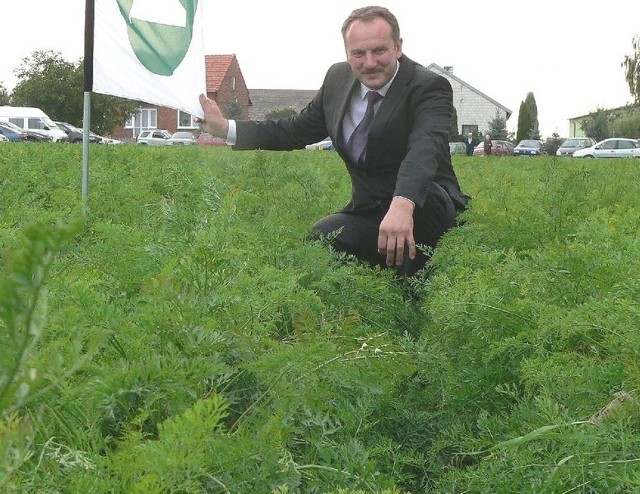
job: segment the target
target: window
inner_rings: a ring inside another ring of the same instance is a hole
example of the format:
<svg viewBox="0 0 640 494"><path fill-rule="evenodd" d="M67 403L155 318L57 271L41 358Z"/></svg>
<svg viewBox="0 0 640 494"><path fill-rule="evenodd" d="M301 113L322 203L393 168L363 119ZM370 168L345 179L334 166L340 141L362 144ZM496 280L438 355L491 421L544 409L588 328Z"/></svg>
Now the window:
<svg viewBox="0 0 640 494"><path fill-rule="evenodd" d="M194 117L190 114L179 110L178 115L178 128L197 128L198 126L194 121Z"/></svg>
<svg viewBox="0 0 640 494"><path fill-rule="evenodd" d="M130 116L125 123L125 128L129 128L134 129L134 135L139 135L140 131L144 130L157 128L157 109L153 108L139 108L136 113Z"/></svg>
<svg viewBox="0 0 640 494"><path fill-rule="evenodd" d="M621 140L619 141L618 142L618 148L621 149L632 149L636 147L634 142L630 141L625 141Z"/></svg>
<svg viewBox="0 0 640 494"><path fill-rule="evenodd" d="M34 129L43 130L45 127L44 123L41 118L28 118L27 121L27 126L26 128L30 129Z"/></svg>
<svg viewBox="0 0 640 494"><path fill-rule="evenodd" d="M474 136L478 134L478 125L462 125L462 130L461 135L463 136L467 136L469 132L473 133Z"/></svg>

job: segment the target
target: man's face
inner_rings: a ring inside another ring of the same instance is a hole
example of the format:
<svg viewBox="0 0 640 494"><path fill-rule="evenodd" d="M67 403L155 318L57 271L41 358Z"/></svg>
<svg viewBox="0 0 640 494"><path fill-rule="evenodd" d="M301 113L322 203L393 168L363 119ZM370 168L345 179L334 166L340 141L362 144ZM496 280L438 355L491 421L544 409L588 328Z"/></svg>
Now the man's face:
<svg viewBox="0 0 640 494"><path fill-rule="evenodd" d="M397 61L402 56L402 39L396 45L392 39L390 26L383 18L376 18L370 21L354 21L346 32L345 37L345 48L348 61L356 78L370 89L381 89L391 80L396 71Z"/></svg>

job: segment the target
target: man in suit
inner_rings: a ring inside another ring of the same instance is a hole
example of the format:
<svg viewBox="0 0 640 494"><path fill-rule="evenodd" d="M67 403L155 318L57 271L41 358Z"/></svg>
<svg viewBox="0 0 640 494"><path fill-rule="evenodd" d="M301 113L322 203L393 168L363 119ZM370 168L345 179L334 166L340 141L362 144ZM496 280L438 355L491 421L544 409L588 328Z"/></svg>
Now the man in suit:
<svg viewBox="0 0 640 494"><path fill-rule="evenodd" d="M469 156L473 156L473 152L476 145L476 141L475 140L472 132L469 132L465 141L465 145L466 155Z"/></svg>
<svg viewBox="0 0 640 494"><path fill-rule="evenodd" d="M215 102L202 95L200 99L205 115L204 128L214 135L223 137L237 150L257 149L292 150L323 139L328 135L345 163L352 182L352 199L342 210L318 221L314 226L315 238L331 238L333 247L372 265L395 267L400 275L413 275L424 266L432 249L443 234L456 225L456 214L467 206L469 197L461 192L450 158L448 142L453 108L451 87L447 79L427 70L404 55L398 22L391 12L381 7L364 7L353 11L343 23L342 32L347 61L335 64L329 68L321 88L307 107L295 116L274 121L226 121ZM370 125L364 150L355 152L350 142L358 124L368 112L369 104L375 116ZM370 104L366 94L373 90L378 93Z"/></svg>

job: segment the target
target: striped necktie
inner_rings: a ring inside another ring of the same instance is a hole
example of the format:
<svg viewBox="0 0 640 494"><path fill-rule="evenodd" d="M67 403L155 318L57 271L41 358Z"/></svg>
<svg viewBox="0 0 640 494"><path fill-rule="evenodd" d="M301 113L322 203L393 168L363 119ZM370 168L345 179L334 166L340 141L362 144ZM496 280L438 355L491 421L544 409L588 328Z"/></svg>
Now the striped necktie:
<svg viewBox="0 0 640 494"><path fill-rule="evenodd" d="M357 126L348 141L345 149L346 153L354 163L363 164L366 156L366 148L369 128L374 116L374 105L382 98L381 94L375 91L370 91L366 94L367 102L367 107L363 118Z"/></svg>

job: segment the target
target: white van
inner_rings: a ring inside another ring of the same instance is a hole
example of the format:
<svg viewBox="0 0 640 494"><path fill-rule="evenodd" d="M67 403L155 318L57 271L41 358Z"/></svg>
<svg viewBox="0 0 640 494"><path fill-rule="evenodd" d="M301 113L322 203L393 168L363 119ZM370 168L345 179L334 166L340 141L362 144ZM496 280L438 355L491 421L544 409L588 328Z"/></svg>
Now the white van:
<svg viewBox="0 0 640 494"><path fill-rule="evenodd" d="M64 141L68 141L68 135L61 129L39 108L27 107L0 106L0 121L8 121L24 129L30 129L39 131L50 135L55 142Z"/></svg>

